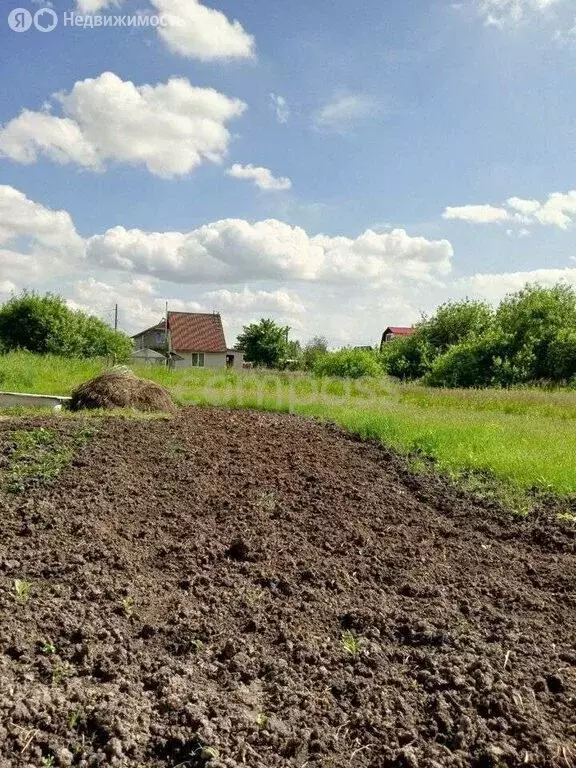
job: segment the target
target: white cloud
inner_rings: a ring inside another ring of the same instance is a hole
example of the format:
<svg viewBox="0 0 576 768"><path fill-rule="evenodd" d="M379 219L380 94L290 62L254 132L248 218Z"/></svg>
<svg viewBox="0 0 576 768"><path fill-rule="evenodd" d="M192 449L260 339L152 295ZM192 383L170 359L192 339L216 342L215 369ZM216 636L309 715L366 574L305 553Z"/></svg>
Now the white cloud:
<svg viewBox="0 0 576 768"><path fill-rule="evenodd" d="M355 239L344 237L310 236L302 229L274 219L251 223L238 219L226 219L209 224L187 233L174 232L150 233L118 226L88 240L88 258L94 265L152 275L183 283L286 279L310 281L396 283L403 278L428 282L451 270L452 245L447 240L431 241L421 237L410 237L402 228L380 234L368 230Z"/></svg>
<svg viewBox="0 0 576 768"><path fill-rule="evenodd" d="M552 193L544 203L531 199L512 197L507 200L504 207L495 207L491 205L471 205L456 207L447 207L443 214L444 219L456 219L472 223L483 224L497 223L506 221L524 225L521 232L526 233L526 225L532 225L538 223L548 226L555 226L564 230L568 229L576 220L576 189L565 193Z"/></svg>
<svg viewBox="0 0 576 768"><path fill-rule="evenodd" d="M0 280L0 294L6 294L17 291L16 285L12 282L8 280Z"/></svg>
<svg viewBox="0 0 576 768"><path fill-rule="evenodd" d="M260 313L283 313L287 315L296 315L306 313L306 307L294 293L282 290L271 291L259 290L252 290L246 286L242 291L232 291L225 289L210 291L204 295L206 300L213 301L215 306L228 312L243 313L248 310Z"/></svg>
<svg viewBox="0 0 576 768"><path fill-rule="evenodd" d="M458 285L469 293L494 301L500 301L507 293L519 290L527 283L532 283L536 282L549 287L559 282L564 282L576 286L576 268L563 268L537 269L537 270L490 274L478 274L458 280Z"/></svg>
<svg viewBox="0 0 576 768"><path fill-rule="evenodd" d="M235 164L225 171L226 175L239 179L251 180L259 189L269 191L282 191L289 190L292 185L291 180L286 177L275 177L269 169L264 167L257 167L250 164L243 166L239 164Z"/></svg>
<svg viewBox="0 0 576 768"><path fill-rule="evenodd" d="M511 25L516 25L530 18L541 16L562 0L476 0L476 6L479 13L487 25L499 27L503 27Z"/></svg>
<svg viewBox="0 0 576 768"><path fill-rule="evenodd" d="M0 185L0 243L6 243L20 237L30 238L40 244L52 248L66 248L77 247L81 242L70 216L66 211L53 211L31 200L22 192L8 185Z"/></svg>
<svg viewBox="0 0 576 768"><path fill-rule="evenodd" d="M270 105L276 116L277 121L282 124L286 124L290 117L290 109L286 100L283 96L272 93L270 95Z"/></svg>
<svg viewBox="0 0 576 768"><path fill-rule="evenodd" d="M158 34L172 52L179 55L204 61L239 59L249 59L254 57L255 43L253 37L245 31L238 20L230 21L221 11L206 7L196 0L150 0L153 6L166 22L164 26L158 27Z"/></svg>
<svg viewBox="0 0 576 768"><path fill-rule="evenodd" d="M327 103L314 113L313 118L314 126L320 130L344 133L349 131L357 124L368 120L380 114L383 108L383 103L379 98L366 94L342 94Z"/></svg>
<svg viewBox="0 0 576 768"><path fill-rule="evenodd" d="M305 337L326 332L334 345L375 341L386 324L410 322L418 317L411 300L421 295L427 309L444 288L440 278L451 271L452 247L448 241L413 237L400 229L378 234L370 229L357 237L310 235L303 229L274 219L252 223L242 220L221 220L188 232L145 232L117 227L85 240L79 237L69 214L42 206L11 187L0 187L0 280L4 293L12 287L60 291L74 307L85 309L112 323L114 303L119 305L121 328L134 332L159 320L164 314L166 299L171 309L185 311L221 311L231 344L243 325L268 314Z"/></svg>
<svg viewBox="0 0 576 768"><path fill-rule="evenodd" d="M225 123L243 113L246 104L236 99L231 99L213 89L194 87L185 78L173 78L162 84L137 86L109 71L96 78L77 82L69 93L59 94L53 97L63 105L64 117L56 117L46 111L36 112L24 111L0 130L0 154L22 163L34 163L41 154L60 164L72 162L91 170L104 169L107 160L146 166L151 173L166 178L188 174L205 161L220 163L227 152L230 136Z"/></svg>
<svg viewBox="0 0 576 768"><path fill-rule="evenodd" d="M447 207L443 214L443 219L453 220L457 220L480 224L500 222L509 219L509 214L506 210L489 205L463 205L465 206Z"/></svg>

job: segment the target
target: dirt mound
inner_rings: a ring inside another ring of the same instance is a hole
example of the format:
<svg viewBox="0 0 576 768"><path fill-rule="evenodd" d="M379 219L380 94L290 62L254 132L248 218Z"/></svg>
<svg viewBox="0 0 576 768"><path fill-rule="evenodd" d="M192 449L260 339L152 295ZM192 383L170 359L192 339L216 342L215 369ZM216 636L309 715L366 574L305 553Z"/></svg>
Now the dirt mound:
<svg viewBox="0 0 576 768"><path fill-rule="evenodd" d="M96 431L54 483L24 494L1 492L0 605L0 767L73 766L256 768L439 768L568 767L575 764L576 628L575 530L538 516L516 521L494 506L484 506L432 479L410 477L392 454L313 422L273 415L187 408L170 421L91 421ZM44 426L68 445L86 420L54 418L27 422L28 431ZM0 449L11 445L16 424L0 422Z"/></svg>
<svg viewBox="0 0 576 768"><path fill-rule="evenodd" d="M73 392L69 407L74 411L89 409L106 409L130 407L147 412L155 411L174 412L175 408L172 398L167 389L154 382L138 378L128 368L118 367L105 372L82 384Z"/></svg>

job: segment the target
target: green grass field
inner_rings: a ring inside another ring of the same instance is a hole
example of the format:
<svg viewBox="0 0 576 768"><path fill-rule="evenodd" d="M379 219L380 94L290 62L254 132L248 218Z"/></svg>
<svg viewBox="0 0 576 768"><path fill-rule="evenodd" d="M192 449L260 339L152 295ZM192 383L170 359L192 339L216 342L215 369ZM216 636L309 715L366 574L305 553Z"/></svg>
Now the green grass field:
<svg viewBox="0 0 576 768"><path fill-rule="evenodd" d="M432 457L440 470L459 477L483 473L509 489L512 494L525 494L534 488L564 496L576 495L576 391L513 390L445 390L395 384L386 379L356 381L322 380L299 374L243 371L191 370L175 371L148 367L134 372L165 384L181 404L206 404L258 408L294 413L332 421L353 432L376 439L400 452ZM15 353L0 357L0 390L67 395L77 384L104 369L106 363L98 361L74 361Z"/></svg>

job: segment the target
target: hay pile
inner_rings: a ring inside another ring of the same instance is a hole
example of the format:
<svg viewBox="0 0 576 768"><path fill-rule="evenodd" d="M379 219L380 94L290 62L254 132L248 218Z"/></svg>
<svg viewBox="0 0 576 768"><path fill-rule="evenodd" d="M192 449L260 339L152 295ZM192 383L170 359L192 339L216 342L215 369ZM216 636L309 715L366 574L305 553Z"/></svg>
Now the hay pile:
<svg viewBox="0 0 576 768"><path fill-rule="evenodd" d="M106 409L131 407L138 410L148 412L152 411L175 412L175 406L171 396L167 389L154 382L138 378L126 367L116 367L81 384L72 394L69 408L74 411L86 409Z"/></svg>

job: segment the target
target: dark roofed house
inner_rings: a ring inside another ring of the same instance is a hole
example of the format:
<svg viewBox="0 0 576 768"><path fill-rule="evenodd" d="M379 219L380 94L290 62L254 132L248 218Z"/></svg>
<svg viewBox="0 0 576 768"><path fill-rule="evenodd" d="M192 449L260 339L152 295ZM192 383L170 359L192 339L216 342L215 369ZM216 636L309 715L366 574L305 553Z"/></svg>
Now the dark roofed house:
<svg viewBox="0 0 576 768"><path fill-rule="evenodd" d="M216 368L234 365L241 367L243 359L242 353L235 352L231 354L227 347L221 317L219 313L168 312L167 319L133 337L137 349L148 347L164 347L172 366L176 368L191 367L205 367ZM151 340L157 342L152 345Z"/></svg>
<svg viewBox="0 0 576 768"><path fill-rule="evenodd" d="M382 338L380 347L381 349L384 344L394 340L395 338L400 337L404 337L413 335L417 330L413 327L391 326L386 328L382 335Z"/></svg>

